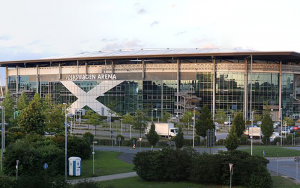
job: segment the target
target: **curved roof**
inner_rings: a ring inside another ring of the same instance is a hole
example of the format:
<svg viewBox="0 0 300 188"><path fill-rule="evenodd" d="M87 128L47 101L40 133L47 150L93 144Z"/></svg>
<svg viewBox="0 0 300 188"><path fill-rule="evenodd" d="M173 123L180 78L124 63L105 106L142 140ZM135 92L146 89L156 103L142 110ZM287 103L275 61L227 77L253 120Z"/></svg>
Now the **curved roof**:
<svg viewBox="0 0 300 188"><path fill-rule="evenodd" d="M206 58L204 57L212 58L210 57L221 58L245 58L251 55L256 59L266 60L289 61L300 61L300 53L295 52L291 51L264 51L264 52L248 50L238 49L226 49L218 48L202 49L198 48L190 49L152 49L126 50L104 51L90 52L86 52L70 55L59 56L30 60L6 61L0 62L0 65L5 66L9 64L30 63L49 62L83 60L120 59L127 59L138 58L142 59L159 58L172 58L201 57Z"/></svg>

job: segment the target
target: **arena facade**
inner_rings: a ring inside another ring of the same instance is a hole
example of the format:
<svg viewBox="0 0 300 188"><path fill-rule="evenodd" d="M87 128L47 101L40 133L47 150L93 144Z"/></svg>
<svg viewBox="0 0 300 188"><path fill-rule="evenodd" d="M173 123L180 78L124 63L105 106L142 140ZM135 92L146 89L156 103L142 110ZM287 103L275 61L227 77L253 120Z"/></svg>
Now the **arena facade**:
<svg viewBox="0 0 300 188"><path fill-rule="evenodd" d="M137 50L102 51L90 53L83 53L70 56L53 57L41 59L0 62L1 67L6 67L6 91L10 91L17 100L21 93L25 91L29 97L38 92L42 98L50 93L55 103L69 103L73 113L84 112L84 109L91 109L105 116L112 112L122 114L133 113L138 109L148 109L149 115L154 110L154 115L161 117L165 111L178 117L187 110L192 110L196 107L208 105L214 117L219 110L224 110L228 116L237 111L241 111L246 119L250 119L250 112L254 110L256 114L262 114L263 110L268 106L271 110L273 120L279 120L281 116L297 119L300 112L299 104L300 94L300 53L286 51L278 52L241 51L218 49L143 49Z"/></svg>

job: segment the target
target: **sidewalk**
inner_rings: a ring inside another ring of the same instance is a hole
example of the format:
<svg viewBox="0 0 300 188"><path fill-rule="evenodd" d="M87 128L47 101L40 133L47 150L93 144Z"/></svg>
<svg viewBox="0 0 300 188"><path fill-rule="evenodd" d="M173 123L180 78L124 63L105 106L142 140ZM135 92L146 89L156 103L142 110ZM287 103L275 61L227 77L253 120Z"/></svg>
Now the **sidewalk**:
<svg viewBox="0 0 300 188"><path fill-rule="evenodd" d="M130 173L125 173L109 175L105 176L94 177L81 179L71 180L66 181L71 184L75 184L85 181L97 181L95 182L106 181L110 180L121 179L126 178L133 177L137 176L136 172L128 172Z"/></svg>

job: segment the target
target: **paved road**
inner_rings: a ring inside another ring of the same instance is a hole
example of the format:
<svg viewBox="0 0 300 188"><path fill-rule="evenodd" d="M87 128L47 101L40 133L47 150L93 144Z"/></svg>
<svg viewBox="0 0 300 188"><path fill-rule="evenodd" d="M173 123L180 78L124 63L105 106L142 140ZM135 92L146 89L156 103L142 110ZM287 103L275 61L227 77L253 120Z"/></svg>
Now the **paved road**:
<svg viewBox="0 0 300 188"><path fill-rule="evenodd" d="M267 166L269 170L273 171L273 172L277 173L277 163L278 165L278 173L284 175L288 176L292 178L293 178L299 182L300 178L300 172L299 167L300 163L299 162L297 166L297 163L292 159L279 159L278 161L276 160L269 160L270 162ZM295 174L297 174L297 170L296 167L298 167L298 176Z"/></svg>
<svg viewBox="0 0 300 188"><path fill-rule="evenodd" d="M104 176L94 177L90 178L78 179L72 180L68 180L68 183L73 184L75 184L86 181L94 181L98 182L111 180L120 179L126 178L133 177L137 176L136 172L130 172L128 173L116 174Z"/></svg>

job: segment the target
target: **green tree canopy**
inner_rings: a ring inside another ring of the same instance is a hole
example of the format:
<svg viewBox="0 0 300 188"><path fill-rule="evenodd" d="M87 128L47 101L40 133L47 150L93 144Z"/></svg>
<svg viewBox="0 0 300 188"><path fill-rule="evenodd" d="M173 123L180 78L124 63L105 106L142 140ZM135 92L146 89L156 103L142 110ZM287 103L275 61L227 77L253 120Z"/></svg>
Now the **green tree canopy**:
<svg viewBox="0 0 300 188"><path fill-rule="evenodd" d="M235 114L233 122L233 129L236 134L239 138L241 137L245 129L245 123L242 112L239 112Z"/></svg>
<svg viewBox="0 0 300 188"><path fill-rule="evenodd" d="M169 112L165 111L163 113L162 121L164 122L168 122L171 117L171 114Z"/></svg>
<svg viewBox="0 0 300 188"><path fill-rule="evenodd" d="M5 97L2 103L2 106L6 107L5 108L5 121L10 124L12 122L13 122L14 105L14 101L10 92L9 91L5 94L4 98Z"/></svg>
<svg viewBox="0 0 300 188"><path fill-rule="evenodd" d="M146 115L145 112L141 111L142 110L137 110L134 117L133 122L133 128L137 130L139 130L140 134L140 138L142 136L142 132L143 132L147 125L147 120L148 120Z"/></svg>
<svg viewBox="0 0 300 188"><path fill-rule="evenodd" d="M155 125L152 121L151 127L147 135L147 139L151 145L151 150L153 150L153 146L157 144L159 140L159 136L155 130Z"/></svg>
<svg viewBox="0 0 300 188"><path fill-rule="evenodd" d="M290 118L289 117L285 117L283 121L286 122L287 126L295 126L295 122Z"/></svg>
<svg viewBox="0 0 300 188"><path fill-rule="evenodd" d="M205 104L201 111L200 115L200 119L196 121L196 134L203 137L206 137L206 131L209 129L214 129L215 127L215 126L212 119L211 113L209 109Z"/></svg>
<svg viewBox="0 0 300 188"><path fill-rule="evenodd" d="M29 106L23 110L21 116L18 121L18 124L27 134L30 133L44 134L44 127L45 117L43 112L42 111L42 105L40 101L39 95L36 92L35 96L31 102L30 100Z"/></svg>
<svg viewBox="0 0 300 188"><path fill-rule="evenodd" d="M92 113L88 115L88 123L94 126L94 132L95 130L94 134L96 137L96 127L100 124L100 120L101 118L99 114L95 112L90 112Z"/></svg>
<svg viewBox="0 0 300 188"><path fill-rule="evenodd" d="M181 116L181 121L186 123L190 123L193 122L193 118L192 120L193 116L193 111L185 111L182 117Z"/></svg>
<svg viewBox="0 0 300 188"><path fill-rule="evenodd" d="M24 109L28 106L28 98L25 92L22 92L21 96L20 96L18 101L17 106L18 111L22 111Z"/></svg>
<svg viewBox="0 0 300 188"><path fill-rule="evenodd" d="M215 110L218 112L215 114L215 120L216 120L220 123L224 123L225 122L227 118L226 113L223 109L219 109Z"/></svg>
<svg viewBox="0 0 300 188"><path fill-rule="evenodd" d="M134 117L132 116L128 113L127 114L123 116L123 122L124 124L128 124L132 125L134 122Z"/></svg>
<svg viewBox="0 0 300 188"><path fill-rule="evenodd" d="M175 145L177 149L179 149L183 147L184 143L184 136L182 130L182 128L180 127L177 135L174 139L175 141Z"/></svg>
<svg viewBox="0 0 300 188"><path fill-rule="evenodd" d="M270 116L270 112L269 111L265 111L263 115L262 123L261 128L263 134L266 139L269 140L269 139L273 132L274 131L273 126L273 122ZM266 143L267 145L267 142Z"/></svg>
<svg viewBox="0 0 300 188"><path fill-rule="evenodd" d="M227 137L225 141L225 147L226 147L228 151L232 151L236 149L239 145L239 142L238 137L233 129L231 129L231 130Z"/></svg>

